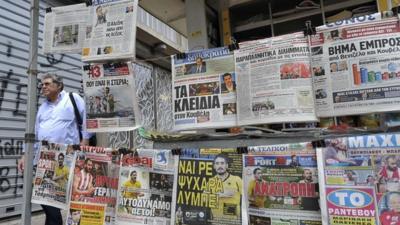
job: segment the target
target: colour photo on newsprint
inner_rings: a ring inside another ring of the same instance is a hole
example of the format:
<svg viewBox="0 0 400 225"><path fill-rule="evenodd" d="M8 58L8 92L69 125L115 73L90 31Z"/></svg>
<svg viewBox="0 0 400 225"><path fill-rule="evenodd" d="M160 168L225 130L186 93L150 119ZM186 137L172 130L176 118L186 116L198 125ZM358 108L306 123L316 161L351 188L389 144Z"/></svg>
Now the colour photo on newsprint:
<svg viewBox="0 0 400 225"><path fill-rule="evenodd" d="M107 132L132 130L137 128L139 120L138 105L136 101L134 76L131 62L117 62L113 63L83 65L84 92L86 101L86 122L87 130L91 132Z"/></svg>

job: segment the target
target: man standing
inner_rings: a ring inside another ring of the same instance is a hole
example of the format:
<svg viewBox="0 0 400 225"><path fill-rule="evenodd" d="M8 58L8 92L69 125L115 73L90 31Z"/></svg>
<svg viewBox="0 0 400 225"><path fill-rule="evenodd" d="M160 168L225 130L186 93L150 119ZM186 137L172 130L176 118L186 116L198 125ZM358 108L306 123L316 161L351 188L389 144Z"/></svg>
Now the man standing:
<svg viewBox="0 0 400 225"><path fill-rule="evenodd" d="M224 83L222 84L221 85L221 89L222 93L230 93L235 91L236 89L236 84L232 79L232 75L229 73L225 73L223 76Z"/></svg>
<svg viewBox="0 0 400 225"><path fill-rule="evenodd" d="M202 73L206 72L206 67L205 63L201 57L197 57L196 59L196 63L193 65L192 66L190 70L190 74L198 73Z"/></svg>
<svg viewBox="0 0 400 225"><path fill-rule="evenodd" d="M265 202L266 198L265 196L257 195L256 192L256 187L257 185L262 186L262 185L265 181L262 177L262 173L260 168L255 168L253 171L254 179L249 182L248 190L248 194L249 204L251 207L264 208L265 208Z"/></svg>
<svg viewBox="0 0 400 225"><path fill-rule="evenodd" d="M75 172L75 176L73 182L72 194L74 202L75 201L80 200L85 197L90 197L93 193L95 189L93 186L93 176L92 172L93 168L93 163L91 159L90 158L86 158L83 169L82 169L76 174Z"/></svg>
<svg viewBox="0 0 400 225"><path fill-rule="evenodd" d="M61 188L65 189L68 187L66 186L69 174L69 170L68 167L64 166L64 159L65 157L63 153L60 153L58 156L58 166L55 167L55 173L53 179L53 181L57 182L57 183L60 189Z"/></svg>
<svg viewBox="0 0 400 225"><path fill-rule="evenodd" d="M211 192L218 195L218 208L212 208L213 219L218 219L223 218L236 220L241 219L240 204L241 200L242 186L242 181L240 177L233 175L228 172L229 165L229 161L228 157L224 154L219 154L214 158L213 167L215 171L216 175L212 179L217 183L222 182L222 191L211 190Z"/></svg>
<svg viewBox="0 0 400 225"><path fill-rule="evenodd" d="M62 78L54 74L47 74L41 79L42 87L42 93L46 99L38 110L36 118L35 129L36 139L41 141L45 140L49 142L61 144L76 144L87 145L91 135L83 130L82 132L83 141L80 141L77 121L74 115L74 109L67 92L63 91L63 87L64 87ZM46 215L45 225L62 225L63 222L60 209L50 206L42 205ZM86 115L85 110L85 104L82 98L79 95L73 94L80 114L83 119L83 129L85 128ZM17 164L20 171L24 171L24 155ZM39 157L39 152L37 148L35 148L34 157L34 165L36 165ZM27 168L30 170L33 168Z"/></svg>

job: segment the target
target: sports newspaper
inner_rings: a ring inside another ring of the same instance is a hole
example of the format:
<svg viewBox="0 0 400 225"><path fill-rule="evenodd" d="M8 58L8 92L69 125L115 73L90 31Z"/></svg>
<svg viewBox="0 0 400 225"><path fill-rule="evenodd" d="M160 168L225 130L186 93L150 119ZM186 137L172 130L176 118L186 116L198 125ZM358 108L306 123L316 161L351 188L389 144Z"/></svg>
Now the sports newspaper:
<svg viewBox="0 0 400 225"><path fill-rule="evenodd" d="M195 51L185 53L184 58L178 58L176 54L172 58L173 90L174 130L184 130L204 128L229 127L236 125L236 82L237 78L234 67L233 56L229 49L225 47Z"/></svg>
<svg viewBox="0 0 400 225"><path fill-rule="evenodd" d="M387 133L383 134L373 134L369 135L344 138L330 139L325 141L325 147L321 147L317 149L319 180L321 196L321 211L324 225L360 224L363 225L389 225L400 224L400 210L399 206L400 200L400 134L396 133Z"/></svg>
<svg viewBox="0 0 400 225"><path fill-rule="evenodd" d="M172 216L172 224L176 224L217 225L217 224L232 225L246 224L246 213L242 208L242 195L243 191L242 186L242 155L237 153L237 149L230 149L210 148L208 149L182 149L179 159L178 171L176 190L174 197L176 200Z"/></svg>
<svg viewBox="0 0 400 225"><path fill-rule="evenodd" d="M177 156L172 155L171 150L153 149L138 149L123 156L119 179L118 199L116 217L116 225L144 224L157 225L155 224L166 225L171 224L171 215L174 178L178 160Z"/></svg>
<svg viewBox="0 0 400 225"><path fill-rule="evenodd" d="M290 225L294 224L309 225L315 225L322 224L319 203L318 179L316 153L311 142L261 146L253 146L248 148L249 154L243 155L243 166L244 192L245 198L244 203L248 206L249 224Z"/></svg>
<svg viewBox="0 0 400 225"><path fill-rule="evenodd" d="M84 209L93 204L103 206L97 210L104 208L103 213L104 214L102 223L95 223L101 225L109 225L114 224L115 218L115 209L117 200L118 180L119 168L118 157L113 156L113 150L109 148L86 146L80 146L80 152L77 152L75 160L74 177L71 186L71 192L70 201L71 199L69 210L70 211L74 204L80 204ZM71 219L68 215L67 221Z"/></svg>
<svg viewBox="0 0 400 225"><path fill-rule="evenodd" d="M51 206L62 209L66 209L68 206L68 196L73 173L72 173L74 161L74 152L71 145L42 142L39 146L39 157L37 163L37 167L35 176L33 180L32 203L33 203Z"/></svg>

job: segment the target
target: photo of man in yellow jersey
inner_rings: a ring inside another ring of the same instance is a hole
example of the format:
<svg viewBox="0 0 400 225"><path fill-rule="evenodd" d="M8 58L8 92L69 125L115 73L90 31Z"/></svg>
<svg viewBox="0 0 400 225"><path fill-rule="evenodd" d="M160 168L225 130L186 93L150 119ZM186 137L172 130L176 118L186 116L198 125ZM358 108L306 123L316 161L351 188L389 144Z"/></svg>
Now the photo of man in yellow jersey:
<svg viewBox="0 0 400 225"><path fill-rule="evenodd" d="M60 153L58 156L58 164L55 168L55 172L52 180L56 182L59 187L62 188L66 189L66 185L68 180L69 174L69 169L68 167L64 165L64 161L65 157L63 153Z"/></svg>
<svg viewBox="0 0 400 225"><path fill-rule="evenodd" d="M217 208L211 208L213 219L235 219L233 220L241 219L241 203L242 183L242 179L238 176L233 175L228 171L229 165L229 158L224 154L218 154L214 159L213 164L213 168L216 175L212 179L218 180L219 179L223 186L222 191L217 192L218 197L218 201Z"/></svg>
<svg viewBox="0 0 400 225"><path fill-rule="evenodd" d="M251 207L264 208L265 206L266 197L265 196L257 195L255 190L257 185L262 185L262 183L266 181L262 179L262 172L260 168L255 168L253 171L254 179L249 182L248 189L248 194L249 204Z"/></svg>
<svg viewBox="0 0 400 225"><path fill-rule="evenodd" d="M140 189L142 185L141 185L140 181L137 180L137 172L135 171L131 171L130 174L130 179L124 182L123 185L124 189L123 193L123 197L128 198L136 198L144 195L142 193L135 191L131 190L134 189Z"/></svg>

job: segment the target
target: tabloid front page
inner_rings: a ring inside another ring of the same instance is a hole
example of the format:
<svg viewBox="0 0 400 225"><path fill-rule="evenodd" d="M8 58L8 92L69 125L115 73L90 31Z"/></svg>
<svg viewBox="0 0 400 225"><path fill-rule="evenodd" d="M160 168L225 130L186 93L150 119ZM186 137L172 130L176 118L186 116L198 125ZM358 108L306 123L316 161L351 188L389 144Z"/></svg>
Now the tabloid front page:
<svg viewBox="0 0 400 225"><path fill-rule="evenodd" d="M240 49L235 51L235 69L237 77L238 89L238 125L244 125L266 123L299 122L316 121L311 77L309 51L309 46L306 39L302 33L295 33L288 35L281 36L265 39L240 43Z"/></svg>
<svg viewBox="0 0 400 225"><path fill-rule="evenodd" d="M56 7L51 8L51 12L45 13L44 32L43 53L80 53L82 50L83 42L85 38L86 31L86 27L87 19L89 11L85 4L75 4L75 5Z"/></svg>
<svg viewBox="0 0 400 225"><path fill-rule="evenodd" d="M105 0L92 1L94 2L90 8L88 24L86 28L86 34L82 51L82 61L88 61L105 60L126 58L135 58L136 26L137 14L138 0L134 0L130 1L126 0L115 0L111 1Z"/></svg>
<svg viewBox="0 0 400 225"><path fill-rule="evenodd" d="M399 207L400 199L400 134L396 133L387 133L385 134L378 134L326 140L326 147L317 149L319 180L321 195L321 207L322 217L325 225L359 224L364 225L389 225L400 224L400 211Z"/></svg>
<svg viewBox="0 0 400 225"><path fill-rule="evenodd" d="M74 205L82 207L81 214L85 215L85 209L90 210L91 205L97 205L102 207L96 207L96 224L101 225L109 225L114 224L118 185L119 164L118 163L117 158L113 157L112 150L113 149L100 147L81 146L80 151L76 155L73 181L71 185L71 190L69 214L67 216L67 223L72 220L74 215L73 212ZM87 222L88 225L93 223Z"/></svg>
<svg viewBox="0 0 400 225"><path fill-rule="evenodd" d="M318 179L316 154L315 150L310 142L300 143L249 147L249 154L243 156L243 166L244 189L245 199L244 204L247 204L249 217L249 224L254 225L264 224L275 225L291 225L295 224L308 225L316 225L321 224L321 216L319 208L319 202Z"/></svg>
<svg viewBox="0 0 400 225"><path fill-rule="evenodd" d="M174 124L174 130L185 130L203 128L228 127L236 125L236 83L237 77L234 70L233 55L227 47L217 48L198 51L188 52L183 59L178 59L176 55L172 58L173 90Z"/></svg>
<svg viewBox="0 0 400 225"><path fill-rule="evenodd" d="M116 215L116 225L144 224L157 225L155 224L166 225L171 224L171 215L174 178L178 160L177 156L172 155L171 150L139 149L123 156L119 179L118 199L118 203Z"/></svg>
<svg viewBox="0 0 400 225"><path fill-rule="evenodd" d="M317 35L313 36L311 41L312 63L312 68L314 76L314 86L317 115L323 117L350 115L366 113L393 111L400 109L400 59L397 55L400 50L400 26L397 19L392 19L382 20L374 19L374 22L362 23L345 26L340 26L332 28L328 27L323 27L318 29Z"/></svg>
<svg viewBox="0 0 400 225"><path fill-rule="evenodd" d="M53 206L62 209L66 209L68 206L68 195L72 178L72 173L74 154L71 146L52 143L41 143L40 148L39 157L37 167L36 174L33 180L34 184L32 194L32 203Z"/></svg>
<svg viewBox="0 0 400 225"><path fill-rule="evenodd" d="M176 195L173 195L177 202L174 205L172 224L183 225L187 224L206 225L217 225L221 224L228 225L237 225L246 224L246 210L242 210L242 155L236 153L236 149L222 149L217 148L213 149L183 149L179 158L178 173L176 180Z"/></svg>
<svg viewBox="0 0 400 225"><path fill-rule="evenodd" d="M86 122L87 130L91 132L105 132L124 131L136 129L138 126L139 120L139 111L135 92L135 83L132 65L130 62L116 62L112 63L83 65L83 74L84 90L86 106Z"/></svg>

